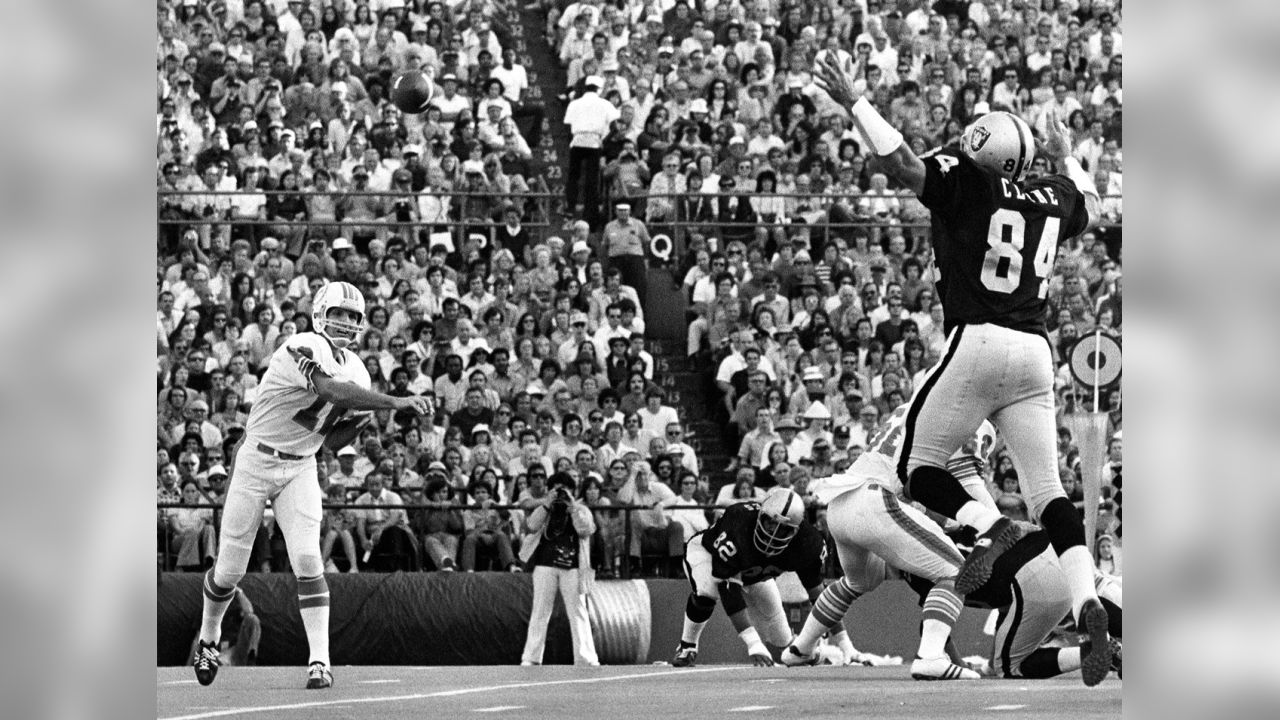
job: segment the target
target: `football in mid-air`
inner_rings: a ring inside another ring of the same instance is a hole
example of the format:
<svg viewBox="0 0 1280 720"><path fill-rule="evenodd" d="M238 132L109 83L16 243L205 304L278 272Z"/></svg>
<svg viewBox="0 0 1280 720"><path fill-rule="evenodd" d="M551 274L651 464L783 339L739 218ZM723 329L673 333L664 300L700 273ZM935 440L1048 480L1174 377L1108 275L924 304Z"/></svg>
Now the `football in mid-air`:
<svg viewBox="0 0 1280 720"><path fill-rule="evenodd" d="M404 113L417 114L425 111L429 102L435 93L435 85L425 73L418 70L401 73L392 81L390 97L394 105Z"/></svg>

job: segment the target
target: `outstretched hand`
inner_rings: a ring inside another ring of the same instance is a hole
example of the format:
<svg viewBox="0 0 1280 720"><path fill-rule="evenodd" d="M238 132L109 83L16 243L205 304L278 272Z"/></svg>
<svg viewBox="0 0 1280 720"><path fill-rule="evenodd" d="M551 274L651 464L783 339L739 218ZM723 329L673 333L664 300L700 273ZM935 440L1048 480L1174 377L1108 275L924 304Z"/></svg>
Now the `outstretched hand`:
<svg viewBox="0 0 1280 720"><path fill-rule="evenodd" d="M839 66L834 53L827 53L823 60L817 63L813 77L813 82L830 96L834 102L846 108L851 107L859 97L853 86L853 79Z"/></svg>
<svg viewBox="0 0 1280 720"><path fill-rule="evenodd" d="M1058 115L1055 109L1049 109L1046 121L1046 136L1042 146L1043 152L1053 160L1057 161L1071 154L1072 148L1072 134L1070 130Z"/></svg>

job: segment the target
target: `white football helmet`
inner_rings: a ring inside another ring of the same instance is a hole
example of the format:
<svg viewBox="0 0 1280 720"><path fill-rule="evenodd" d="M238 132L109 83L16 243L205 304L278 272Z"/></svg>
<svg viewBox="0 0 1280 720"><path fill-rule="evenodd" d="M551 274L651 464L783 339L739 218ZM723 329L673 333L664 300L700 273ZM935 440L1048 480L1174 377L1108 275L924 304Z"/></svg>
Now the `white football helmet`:
<svg viewBox="0 0 1280 720"><path fill-rule="evenodd" d="M331 282L320 288L315 295L313 302L313 326L315 331L325 336L337 347L344 348L353 341L364 328L365 312L365 300L359 289L347 282ZM357 319L355 323L328 317L329 310L339 308L356 313Z"/></svg>
<svg viewBox="0 0 1280 720"><path fill-rule="evenodd" d="M753 537L754 544L759 551L767 555L774 556L783 552L798 532L800 524L804 517L804 504L800 497L788 488L775 488L770 490L761 504Z"/></svg>
<svg viewBox="0 0 1280 720"><path fill-rule="evenodd" d="M999 111L981 116L965 129L960 142L962 151L977 164L1014 181L1021 181L1031 165L1035 155L1035 144L1031 129L1020 117L1009 112Z"/></svg>

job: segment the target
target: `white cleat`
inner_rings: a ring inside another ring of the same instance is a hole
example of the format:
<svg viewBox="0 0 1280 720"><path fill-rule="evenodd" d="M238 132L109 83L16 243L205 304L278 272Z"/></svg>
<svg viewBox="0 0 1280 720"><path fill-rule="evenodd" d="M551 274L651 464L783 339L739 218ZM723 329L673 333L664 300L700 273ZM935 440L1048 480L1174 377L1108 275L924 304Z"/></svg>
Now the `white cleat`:
<svg viewBox="0 0 1280 720"><path fill-rule="evenodd" d="M945 654L935 658L916 658L911 665L911 675L913 679L930 681L937 680L981 680L981 675L970 669L955 664Z"/></svg>
<svg viewBox="0 0 1280 720"><path fill-rule="evenodd" d="M789 645L781 654L781 661L786 667L808 666L817 665L821 657L816 653L812 653L808 655L801 654L794 645Z"/></svg>

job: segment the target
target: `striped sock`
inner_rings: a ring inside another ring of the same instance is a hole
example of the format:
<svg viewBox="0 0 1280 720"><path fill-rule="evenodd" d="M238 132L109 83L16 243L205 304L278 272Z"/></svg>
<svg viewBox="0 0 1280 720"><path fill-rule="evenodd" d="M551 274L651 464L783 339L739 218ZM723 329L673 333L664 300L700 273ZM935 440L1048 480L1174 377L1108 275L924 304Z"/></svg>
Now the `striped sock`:
<svg viewBox="0 0 1280 720"><path fill-rule="evenodd" d="M236 586L222 587L215 582L213 577L214 569L210 568L205 574L203 586L203 611L200 635L200 641L216 645L220 642L221 624L227 608L234 597Z"/></svg>
<svg viewBox="0 0 1280 720"><path fill-rule="evenodd" d="M309 662L320 662L330 665L329 648L329 630L330 596L325 577L321 575L313 578L298 578L298 592L300 613L304 624L310 650Z"/></svg>
<svg viewBox="0 0 1280 720"><path fill-rule="evenodd" d="M922 614L923 618L919 656L923 658L933 658L945 654L945 645L952 628L962 609L962 603L954 588L954 579L947 579L938 582L926 597Z"/></svg>
<svg viewBox="0 0 1280 720"><path fill-rule="evenodd" d="M852 588L844 576L824 589L816 602L799 635L794 639L793 644L800 653L807 655L811 653L818 640L831 628L840 624L851 605L862 594Z"/></svg>

